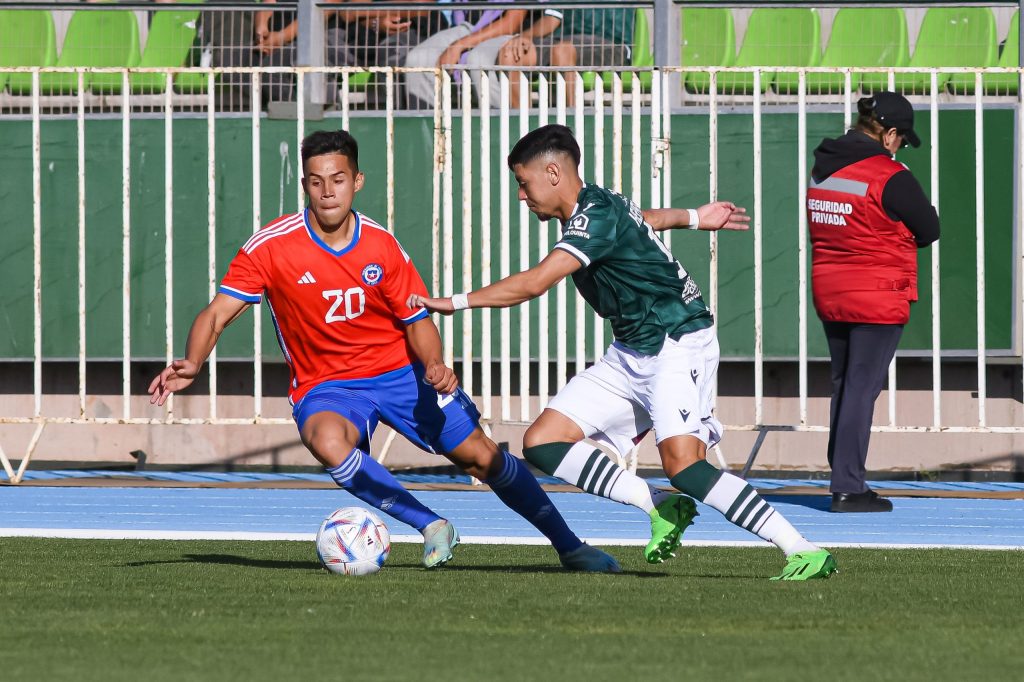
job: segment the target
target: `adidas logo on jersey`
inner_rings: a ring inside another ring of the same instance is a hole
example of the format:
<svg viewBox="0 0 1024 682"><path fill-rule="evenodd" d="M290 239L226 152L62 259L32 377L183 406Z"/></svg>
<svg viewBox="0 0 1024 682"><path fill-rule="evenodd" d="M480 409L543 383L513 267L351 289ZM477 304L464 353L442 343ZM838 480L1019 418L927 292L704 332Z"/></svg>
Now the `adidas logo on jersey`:
<svg viewBox="0 0 1024 682"><path fill-rule="evenodd" d="M299 284L311 284L316 283L316 281L312 274L307 270L302 277L296 282Z"/></svg>

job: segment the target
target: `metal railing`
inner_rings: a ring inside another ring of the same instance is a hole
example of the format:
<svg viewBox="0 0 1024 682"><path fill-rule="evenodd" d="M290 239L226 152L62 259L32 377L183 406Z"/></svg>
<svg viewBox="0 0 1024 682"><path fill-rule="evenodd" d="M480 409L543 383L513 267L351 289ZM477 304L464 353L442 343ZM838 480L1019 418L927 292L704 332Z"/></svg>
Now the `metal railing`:
<svg viewBox="0 0 1024 682"><path fill-rule="evenodd" d="M268 5L248 3L117 3L116 8L137 13L140 41L146 42L146 28L157 16L170 12L196 15L191 32L183 30L178 40L194 39L191 45L177 45L184 55L172 71L171 104L176 111L200 113L211 105L219 112L249 112L253 93L248 68L261 70L260 105L277 117L295 117L298 80L303 80L304 113L318 116L321 109L383 110L389 98L396 110L429 112L434 103L412 95L405 79L412 78L427 83L438 52L423 49L441 30L451 30L446 15L458 7L472 12L556 8L568 11L642 11L649 23L650 59L657 68L680 66L682 44L692 38L687 33L686 10L711 8L730 11L735 15L737 40L726 49L739 51L750 10L780 7L818 9L823 37L828 32L833 10L856 7L900 7L919 19L928 8L970 6L999 9L1002 13L1000 38L1005 37L1006 14L1020 3L984 1L909 5L904 2L715 2L651 0L617 2L545 3L533 2L432 4L395 2L343 4L302 0ZM165 104L161 86L138 82L136 74L155 73L140 66L130 70L133 110L160 113ZM78 106L76 90L66 83L58 87L50 83L41 92L40 106L47 115L73 114ZM429 15L414 19L424 27L391 35L369 28L375 20L359 18L387 10L399 17L414 11ZM107 82L96 88L86 82L85 104L89 113L119 112L124 98ZM671 106L706 106L707 90L673 77L666 84ZM55 14L110 12L111 4L19 3L0 3L0 9L52 9ZM0 115L28 115L32 106L32 92L0 88ZM279 46L264 45L254 29L260 15L271 15L270 28L282 30L293 23L297 30L294 40ZM732 90L722 82L717 93L720 104L752 105L753 98L747 87ZM771 87L761 101L762 105L793 105L796 92ZM629 62L605 63L598 57L611 55L596 51L587 65L602 73L631 66ZM808 87L807 94L816 102L827 102L843 96L839 89ZM531 96L536 104L539 97L538 76L545 68L543 64L526 71L531 74ZM969 101L972 96L953 83L939 95ZM595 23L594 31L616 34L614 19ZM986 87L994 97L1019 97L1009 88ZM537 49L550 47L560 33L536 40ZM819 54L827 41L824 37L811 47ZM805 38L783 35L778 41L799 41ZM99 68L89 68L85 75L109 73ZM651 96L646 82L641 85L645 101ZM495 55L488 53L491 65L502 67ZM25 38L27 46L43 39L38 36ZM292 67L311 67L297 77ZM216 75L212 85L207 81L208 67ZM209 87L217 94L212 100L205 95ZM928 92L907 91L928 98ZM622 45L636 52L639 45Z"/></svg>
<svg viewBox="0 0 1024 682"><path fill-rule="evenodd" d="M534 126L557 121L574 127L585 152L582 167L584 178L623 193L645 208L667 206L673 185L672 148L688 142L674 139L670 81L696 69L677 67L650 70L650 97L629 86L644 71L613 71L607 102L601 77L588 86L565 72L541 71L537 103L523 102L519 111L510 106L511 84L528 81L523 71L484 72L482 79L498 78L499 99L492 102L486 87L475 107L469 77L456 83L448 70L435 70L431 228L431 290L442 295L478 286L533 264L533 254L544 254L557 237L554 224L538 224L522 204L515 208L504 156L514 140ZM138 356L133 351L132 198L138 185L131 157L133 116L128 71L120 71L125 94L120 111L121 167L121 407L118 416L100 416L87 411L87 338L90 333L86 255L86 113L84 89L78 88L76 113L77 215L77 406L52 412L44 410L44 286L41 263L50 244L43 241L43 157L45 117L38 88L34 86L31 111L32 187L32 281L4 281L4 288L32 290L32 409L0 417L0 425L31 424L35 431L17 469L0 447L0 460L10 481L20 481L47 424L287 424L288 415L266 413L262 385L263 350L260 314L253 317L253 408L247 417L223 417L218 408L217 355L211 356L208 408L202 416L181 416L171 399L162 410L132 407L131 369ZM500 312L474 311L440 319L446 362L461 361L463 387L480 401L485 422L529 422L571 375L598 358L609 338L606 328L565 281L534 304ZM798 74L796 101L797 146L789 150L798 184L791 246L799 252L796 271L787 274L798 282L797 352L799 417L791 423L773 423L765 417L765 365L764 146L764 112L759 84L764 69L713 68L705 112L708 118L708 200L728 196L719 164L724 148L719 132L723 116L749 118L752 154L753 219L749 247L753 263L753 353L753 419L745 423L727 422L727 429L761 434L746 466L748 470L764 435L773 431L822 432L829 428L808 415L807 229L805 215L808 121L807 73L841 72L846 83L836 135L853 119L852 69L771 67L771 71ZM986 367L992 355L986 339L986 240L985 109L981 85L985 73L1013 73L1024 91L1024 69L941 69L973 75L976 86L973 101L975 189L976 383L975 415L964 422L943 409L940 244L932 245L930 312L931 331L932 419L919 423L898 423L895 362L889 369L888 420L873 427L877 432L1024 433L1021 421L993 423L987 409ZM163 92L163 248L165 323L164 360L170 362L185 330L174 326L175 270L174 170L176 162L173 130L179 120L170 87ZM1017 107L1013 167L999 170L1012 177L1017 198L1013 211L1012 265L1012 358L1019 364L1023 305L1021 215L1024 109ZM207 289L212 297L224 262L217 262L217 119L213 105L206 107L207 241ZM939 203L941 158L946 154L939 137L941 101L937 70L892 69L888 79L907 72L927 73L932 87L927 101L928 133L924 141L930 152L930 197ZM395 122L399 114L389 98L385 108L385 225L394 231L396 197L409 179L396 172ZM261 158L261 111L255 105L248 114L251 125L252 232L270 217L261 211L261 177L270 161ZM732 256L713 232L706 244L709 256L705 294L721 325L731 321L723 309L721 267ZM750 107L723 111L714 85L721 74L752 73L754 85ZM306 133L305 99L299 96L293 139L297 146ZM300 96L306 75L324 70L293 68L279 71L294 74ZM248 75L254 94L262 88L260 70L234 69ZM701 237L692 233L674 238L690 252ZM348 129L350 116L343 100L338 123ZM295 207L303 204L302 188L295 182ZM490 141L492 123L497 123L497 146ZM294 158L294 177L301 177L301 162ZM203 70L211 85L218 70ZM383 69L389 81L402 71ZM174 70L162 69L168 85ZM40 69L30 70L37 86Z"/></svg>

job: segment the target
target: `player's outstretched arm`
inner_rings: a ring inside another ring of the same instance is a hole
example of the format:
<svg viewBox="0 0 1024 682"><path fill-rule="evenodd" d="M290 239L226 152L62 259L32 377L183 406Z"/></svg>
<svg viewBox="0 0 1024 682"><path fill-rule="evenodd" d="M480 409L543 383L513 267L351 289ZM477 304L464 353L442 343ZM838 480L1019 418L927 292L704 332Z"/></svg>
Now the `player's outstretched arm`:
<svg viewBox="0 0 1024 682"><path fill-rule="evenodd" d="M649 223L656 232L669 229L698 229L706 231L729 230L748 230L750 218L746 213L746 209L727 201L711 202L696 209L697 225L691 223L693 217L689 210L669 208L663 209L647 209L643 211L645 221Z"/></svg>
<svg viewBox="0 0 1024 682"><path fill-rule="evenodd" d="M411 308L425 307L428 311L450 314L457 310L469 308L501 308L514 306L540 296L556 284L580 268L581 262L564 250L555 248L543 260L531 269L510 276L492 284L467 294L458 294L449 298L429 298L414 294L409 297L407 305Z"/></svg>
<svg viewBox="0 0 1024 682"><path fill-rule="evenodd" d="M445 365L443 361L441 338L433 321L428 317L406 326L406 338L409 346L418 360L422 363L426 370L424 379L438 392L446 395L454 392L458 387L458 380L453 370Z"/></svg>
<svg viewBox="0 0 1024 682"><path fill-rule="evenodd" d="M151 404L163 405L171 393L185 389L190 385L215 346L220 335L227 326L241 315L251 304L224 294L217 294L210 304L198 314L190 330L187 341L185 358L175 360L151 381L148 391L151 396Z"/></svg>

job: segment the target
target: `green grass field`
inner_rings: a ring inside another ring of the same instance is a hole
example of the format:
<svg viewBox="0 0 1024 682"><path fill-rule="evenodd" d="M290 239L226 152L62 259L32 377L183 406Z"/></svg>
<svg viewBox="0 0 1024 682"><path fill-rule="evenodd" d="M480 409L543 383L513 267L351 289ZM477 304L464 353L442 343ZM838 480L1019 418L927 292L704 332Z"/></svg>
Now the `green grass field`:
<svg viewBox="0 0 1024 682"><path fill-rule="evenodd" d="M1024 552L837 550L841 573L829 581L777 584L766 579L781 567L780 557L769 549L685 549L675 561L657 567L644 564L638 548L612 548L627 573L617 576L569 574L556 567L554 553L544 547L462 546L450 566L430 573L418 568L419 546L397 545L383 572L375 576L349 579L320 570L311 543L118 541L0 539L0 680L414 680L625 680L704 679L731 680L1020 679L1024 658Z"/></svg>

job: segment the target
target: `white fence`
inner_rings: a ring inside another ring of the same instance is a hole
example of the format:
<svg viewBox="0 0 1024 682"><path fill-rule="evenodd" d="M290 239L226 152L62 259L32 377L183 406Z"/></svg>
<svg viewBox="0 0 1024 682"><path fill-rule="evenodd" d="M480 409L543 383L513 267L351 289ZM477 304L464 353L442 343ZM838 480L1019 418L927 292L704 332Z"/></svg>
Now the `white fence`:
<svg viewBox="0 0 1024 682"><path fill-rule="evenodd" d="M469 77L456 84L448 71L435 73L433 200L432 204L433 292L449 295L528 267L531 248L547 252L557 232L554 224L539 227L524 205L514 206L504 154L531 124L509 106L510 83L527 77L516 71L484 74L483 79L498 78L501 97L494 103L484 86L477 106L472 106ZM78 88L77 126L78 210L78 408L54 414L43 410L42 234L41 131L47 123L38 91L38 69L32 69L34 86L32 99L33 387L31 413L0 415L0 425L32 424L34 433L17 469L1 447L0 460L10 481L19 483L47 424L284 424L290 417L265 414L262 391L261 317L253 315L254 387L250 417L222 417L218 411L216 353L209 359L210 389L205 417L180 417L171 398L162 410L133 411L131 395L131 214L132 166L129 152L133 117L128 72L124 70L120 119L122 139L122 411L118 416L100 417L86 413L87 321L85 263L85 124L87 112L82 86ZM538 331L533 336L528 308L474 311L440 319L446 361L461 360L463 387L480 402L485 422L529 422L564 384L570 369L577 372L599 357L609 339L603 324L564 281L536 303ZM673 98L683 68L655 69L649 95L628 84L638 73L629 70L613 73L610 94L599 77L586 92L582 80L551 71L540 74L536 99L528 105L538 123L563 122L583 136L589 120L594 134L592 156L583 160L585 178L621 192L628 177L632 200L646 207L660 208L670 196ZM727 429L760 432L748 468L765 434L771 431L827 431L829 427L808 418L807 229L803 207L806 178L808 98L804 80L808 72L839 71L846 74L846 92L829 106L840 107L851 122L857 94L850 89L850 69L770 67L773 72L798 72L800 87L787 106L796 106L799 144L791 152L799 188L798 224L792 247L798 250L798 324L799 418L791 423L769 423L764 416L764 305L762 136L763 102L759 69L711 69L711 93L702 104L709 117L708 201L719 195L719 122L723 111L714 85L719 72L753 71L754 87L747 105L729 111L751 116L753 136L753 218L749 243L754 262L753 421L728 425ZM889 371L888 420L873 427L881 432L1024 433L1022 423L992 423L987 412L985 310L984 98L981 73L1017 73L1024 93L1024 70L943 68L943 72L974 72L977 86L970 100L975 117L976 273L977 292L976 411L969 424L955 425L943 408L940 311L940 243L932 244L931 278L931 311L917 310L914 315L931 315L931 420L912 424L898 423L895 361ZM165 128L165 245L166 361L172 360L174 341L187 331L174 325L173 127L176 121L171 83L174 70L150 69L167 75L162 116ZM386 226L394 230L396 192L404 182L395 166L395 111L390 93L399 71L384 69L389 95L380 116L386 119ZM897 69L893 72L930 72L931 94L916 100L927 105L931 134L923 141L931 155L930 197L937 205L939 189L939 110L946 98L938 91L936 70ZM1021 355L1019 322L1023 310L1021 213L1015 201L1013 269L1013 355ZM216 132L213 99L215 71L207 69L207 191L212 199L216 190ZM705 244L710 254L709 280L702 283L713 312L719 307L719 264L728 257L714 232ZM216 201L209 201L207 278L211 297L224 267L215 256ZM1023 196L1024 108L1016 107L1015 166L1004 170L1014 178L1016 196ZM252 187L260 188L262 167L259 140L262 115L257 106L252 112ZM295 144L305 135L303 78L297 78ZM474 190L489 187L497 172L499 224L477 217L491 215L494 199L488 190L474 197ZM349 128L348 72L343 73L339 126ZM258 189L253 192L253 231L272 216L261 215ZM518 362L518 377L513 378L513 358L535 359L541 369L535 382L528 362ZM253 102L260 102L261 71L233 69L252 74ZM455 243L455 220L461 200L461 243ZM642 140L642 115L650 116L649 139ZM612 143L606 147L604 125L610 114ZM454 140L453 118L461 115L460 140ZM454 195L454 174L461 174L462 195ZM491 143L492 120L498 120L497 148ZM703 249L704 237L690 233L675 239L698 240ZM554 353L536 340L554 338ZM516 321L519 331L517 339L505 333ZM512 262L513 243L519 243L519 262ZM24 287L27 283L4 281L5 288ZM556 370L553 385L546 369L553 363ZM301 161L294 159L296 177L301 177ZM491 369L496 363L498 382L492 382ZM610 156L612 175L603 174ZM303 74L310 69L281 69ZM570 348L569 319L574 325ZM454 146L460 147L458 168Z"/></svg>

